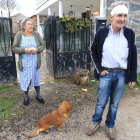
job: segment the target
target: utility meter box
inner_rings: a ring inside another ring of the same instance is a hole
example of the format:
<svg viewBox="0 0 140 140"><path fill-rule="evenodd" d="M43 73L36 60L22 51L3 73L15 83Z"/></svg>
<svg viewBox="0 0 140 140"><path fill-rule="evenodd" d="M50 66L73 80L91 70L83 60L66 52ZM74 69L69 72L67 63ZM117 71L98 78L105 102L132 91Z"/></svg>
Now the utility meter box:
<svg viewBox="0 0 140 140"><path fill-rule="evenodd" d="M104 27L106 26L106 22L107 20L103 18L96 18L96 32L99 28Z"/></svg>

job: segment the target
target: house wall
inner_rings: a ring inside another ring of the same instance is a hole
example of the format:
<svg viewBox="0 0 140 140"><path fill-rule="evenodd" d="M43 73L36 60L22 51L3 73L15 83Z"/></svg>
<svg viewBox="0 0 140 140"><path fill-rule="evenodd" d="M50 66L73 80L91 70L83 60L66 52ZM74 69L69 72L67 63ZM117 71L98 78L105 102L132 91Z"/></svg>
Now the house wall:
<svg viewBox="0 0 140 140"><path fill-rule="evenodd" d="M128 17L127 19L126 26L132 29L133 29L133 30L135 33L136 44L137 48L138 56L138 65L140 68L140 0L122 0L121 1L126 1L128 5L129 11ZM115 1L117 0L107 0L106 1L106 14L107 24L111 23L110 18L109 20L110 13L108 9L108 8L112 2L113 3ZM120 1L120 0L118 0L116 1L119 1Z"/></svg>
<svg viewBox="0 0 140 140"><path fill-rule="evenodd" d="M78 10L80 11L75 11L75 15L76 17L80 17L81 15L82 10Z"/></svg>
<svg viewBox="0 0 140 140"><path fill-rule="evenodd" d="M37 15L33 15L35 16L29 17L32 19L35 26L34 25L35 29L36 32L38 27L37 26ZM39 16L40 18L40 23L44 23L45 20L47 16ZM41 32L40 33L41 37L43 37L43 30L41 24L40 27Z"/></svg>
<svg viewBox="0 0 140 140"><path fill-rule="evenodd" d="M37 24L37 15L33 15L35 16L30 17L33 21L34 24ZM40 18L40 23L43 23L45 20L47 16L39 16Z"/></svg>
<svg viewBox="0 0 140 140"><path fill-rule="evenodd" d="M26 16L20 13L14 16L12 16L12 21L13 31L13 35L14 37L16 33L22 29L20 29L20 25L21 21L25 18L28 18Z"/></svg>
<svg viewBox="0 0 140 140"><path fill-rule="evenodd" d="M19 21L25 19L23 18L28 18L26 16L21 14L16 14L18 15L12 16L12 21L15 22L19 23Z"/></svg>

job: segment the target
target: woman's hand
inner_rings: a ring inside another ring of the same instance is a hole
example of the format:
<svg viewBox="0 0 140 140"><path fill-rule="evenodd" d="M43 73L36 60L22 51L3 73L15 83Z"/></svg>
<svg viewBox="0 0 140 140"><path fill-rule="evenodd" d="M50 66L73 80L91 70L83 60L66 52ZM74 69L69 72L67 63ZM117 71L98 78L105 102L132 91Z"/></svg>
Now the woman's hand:
<svg viewBox="0 0 140 140"><path fill-rule="evenodd" d="M30 51L30 48L25 48L25 53L29 54L33 53Z"/></svg>
<svg viewBox="0 0 140 140"><path fill-rule="evenodd" d="M32 49L29 48L25 48L25 53L29 54L33 54L32 53L34 54L37 53L37 49L36 48Z"/></svg>
<svg viewBox="0 0 140 140"><path fill-rule="evenodd" d="M35 47L32 51L32 53L35 53L33 54L37 53L37 49Z"/></svg>

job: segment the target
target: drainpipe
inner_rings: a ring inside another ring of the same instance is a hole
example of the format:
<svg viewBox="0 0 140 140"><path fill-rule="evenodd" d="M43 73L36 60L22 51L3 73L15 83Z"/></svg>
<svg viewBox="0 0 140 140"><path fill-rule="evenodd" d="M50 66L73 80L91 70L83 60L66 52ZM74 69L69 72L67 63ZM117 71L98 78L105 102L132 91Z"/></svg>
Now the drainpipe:
<svg viewBox="0 0 140 140"><path fill-rule="evenodd" d="M62 0L59 0L59 17L63 17L63 4Z"/></svg>
<svg viewBox="0 0 140 140"><path fill-rule="evenodd" d="M52 8L48 7L48 16L51 16L51 9Z"/></svg>
<svg viewBox="0 0 140 140"><path fill-rule="evenodd" d="M37 25L38 33L40 33L40 18L39 17L41 16L37 15Z"/></svg>
<svg viewBox="0 0 140 140"><path fill-rule="evenodd" d="M100 0L100 17L104 17L104 0Z"/></svg>

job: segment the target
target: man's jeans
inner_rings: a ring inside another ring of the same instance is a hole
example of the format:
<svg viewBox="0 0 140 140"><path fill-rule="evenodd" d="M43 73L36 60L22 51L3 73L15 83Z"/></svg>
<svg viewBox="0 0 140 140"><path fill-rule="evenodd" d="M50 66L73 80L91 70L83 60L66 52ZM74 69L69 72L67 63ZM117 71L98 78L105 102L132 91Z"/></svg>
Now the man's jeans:
<svg viewBox="0 0 140 140"><path fill-rule="evenodd" d="M114 127L115 123L116 116L118 108L118 105L121 98L123 94L125 87L125 79L126 71L124 70L119 69L116 71L115 72L111 69L107 69L107 71L110 73L108 74L103 75L105 76L100 76L99 81L98 92L98 96L97 103L95 109L95 113L92 117L94 122L96 121L101 122L102 118L102 115L106 105L108 102L109 96L110 98L110 103L108 112L107 117L105 122L107 127L112 128Z"/></svg>

